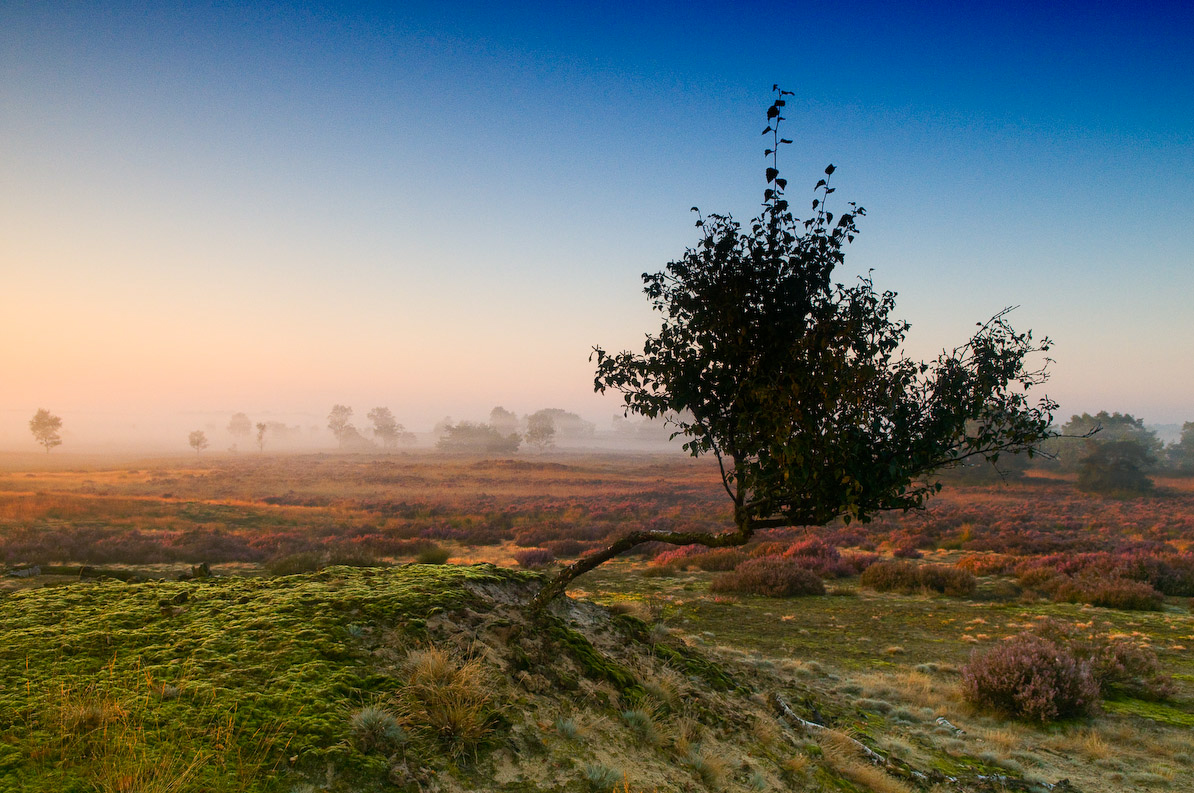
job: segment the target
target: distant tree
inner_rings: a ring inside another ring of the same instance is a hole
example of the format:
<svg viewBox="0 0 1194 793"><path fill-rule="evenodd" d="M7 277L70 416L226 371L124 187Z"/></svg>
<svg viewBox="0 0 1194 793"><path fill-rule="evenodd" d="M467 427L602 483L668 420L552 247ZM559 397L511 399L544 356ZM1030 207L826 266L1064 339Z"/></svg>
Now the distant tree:
<svg viewBox="0 0 1194 793"><path fill-rule="evenodd" d="M448 425L437 443L437 448L442 451L461 452L482 452L498 454L511 454L517 451L522 438L516 433L504 435L490 425L463 421L458 424Z"/></svg>
<svg viewBox="0 0 1194 793"><path fill-rule="evenodd" d="M553 444L555 433L555 427L551 416L537 413L528 418L525 440L527 444L536 447L541 451Z"/></svg>
<svg viewBox="0 0 1194 793"><path fill-rule="evenodd" d="M745 229L727 215L697 216L702 239L663 272L643 275L645 294L663 318L659 333L647 337L642 354L594 349L596 391L620 391L627 412L649 417L674 415L673 424L691 455L713 454L718 463L723 487L733 504L734 529L712 534L699 531L633 530L568 566L546 582L530 606L540 611L578 576L646 541L722 548L743 545L760 529L785 526L822 526L838 519L864 521L884 510L919 508L940 486L931 473L966 460L1030 448L1048 436L1055 404L1046 398L1032 407L1025 392L1046 380L1045 365L1033 370L1028 361L1050 346L1010 327L1005 310L983 324L968 342L931 362L912 361L900 354L909 324L892 318L896 295L876 292L868 276L849 287L831 281L864 211L852 204L836 219L826 208L832 164L816 187L811 220L793 218L774 157L783 140L777 135L786 93L777 90L765 132L772 135L762 213Z"/></svg>
<svg viewBox="0 0 1194 793"><path fill-rule="evenodd" d="M1185 422L1182 427L1180 439L1177 443L1171 444L1166 450L1170 466L1178 473L1186 475L1194 474L1194 422Z"/></svg>
<svg viewBox="0 0 1194 793"><path fill-rule="evenodd" d="M248 416L244 412L239 412L232 415L226 428L229 434L235 438L241 440L247 439L251 434L253 425Z"/></svg>
<svg viewBox="0 0 1194 793"><path fill-rule="evenodd" d="M395 418L388 407L378 407L373 409L367 414L367 418L372 422L374 435L380 439L384 448L391 449L398 445L398 443L413 439L413 434L407 432L402 424L396 422Z"/></svg>
<svg viewBox="0 0 1194 793"><path fill-rule="evenodd" d="M1144 452L1150 466L1155 463L1163 445L1155 432L1145 427L1143 419L1116 412L1100 411L1093 415L1086 413L1074 415L1061 427L1061 434L1052 444L1062 466L1071 470L1082 467L1086 458L1100 445L1125 441L1136 443Z"/></svg>
<svg viewBox="0 0 1194 793"><path fill-rule="evenodd" d="M47 454L55 447L62 443L59 433L63 423L62 419L43 408L39 408L29 423L29 428L38 443L44 446Z"/></svg>
<svg viewBox="0 0 1194 793"><path fill-rule="evenodd" d="M255 425L257 430L256 441L260 452L264 451L266 439L266 433L269 426L263 422L259 422Z"/></svg>
<svg viewBox="0 0 1194 793"><path fill-rule="evenodd" d="M352 426L350 422L353 412L352 408L337 403L332 409L328 417L328 427L332 432L336 438L339 446L343 447L347 434L348 428Z"/></svg>
<svg viewBox="0 0 1194 793"><path fill-rule="evenodd" d="M201 453L209 444L205 432L201 430L196 430L189 433L189 444L197 453Z"/></svg>
<svg viewBox="0 0 1194 793"><path fill-rule="evenodd" d="M576 414L559 408L544 408L531 415L528 419L535 417L545 417L550 419L557 435L562 438L580 439L593 436L595 431L595 425Z"/></svg>
<svg viewBox="0 0 1194 793"><path fill-rule="evenodd" d="M489 420L489 425L503 435L507 435L518 432L519 427L519 421L516 414L500 406L496 406L491 410Z"/></svg>
<svg viewBox="0 0 1194 793"><path fill-rule="evenodd" d="M441 439L448 433L448 428L452 427L454 422L451 416L446 416L437 422L436 422L432 429L433 434L437 439Z"/></svg>
<svg viewBox="0 0 1194 793"><path fill-rule="evenodd" d="M1139 440L1119 440L1097 444L1082 461L1077 480L1078 488L1088 492L1117 495L1132 495L1146 493L1153 489L1153 481L1143 472L1155 462L1147 449Z"/></svg>

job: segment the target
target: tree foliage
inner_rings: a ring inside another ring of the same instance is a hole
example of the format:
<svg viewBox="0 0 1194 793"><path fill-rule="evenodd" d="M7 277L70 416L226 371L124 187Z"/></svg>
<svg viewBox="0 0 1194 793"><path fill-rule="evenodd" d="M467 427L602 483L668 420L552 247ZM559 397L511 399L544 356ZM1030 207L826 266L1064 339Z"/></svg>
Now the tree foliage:
<svg viewBox="0 0 1194 793"><path fill-rule="evenodd" d="M344 405L336 404L333 407L328 416L328 427L336 438L339 446L343 447L347 438L349 437L349 428L356 429L350 422L353 412L352 408Z"/></svg>
<svg viewBox="0 0 1194 793"><path fill-rule="evenodd" d="M521 442L521 437L516 433L504 434L488 424L481 424L465 421L455 424L448 424L443 428L443 432L437 443L437 448L442 451L457 452L481 452L499 454L511 454L516 452Z"/></svg>
<svg viewBox="0 0 1194 793"><path fill-rule="evenodd" d="M208 447L209 443L204 431L200 430L196 430L189 433L188 441L190 446L199 454Z"/></svg>
<svg viewBox="0 0 1194 793"><path fill-rule="evenodd" d="M410 443L414 441L414 433L407 432L404 426L397 422L389 407L376 407L369 411L367 418L373 423L373 435L382 441L383 448L392 449L400 443Z"/></svg>
<svg viewBox="0 0 1194 793"><path fill-rule="evenodd" d="M43 408L39 408L29 423L30 430L38 443L44 446L47 453L53 448L63 443L59 434L63 422L62 419Z"/></svg>
<svg viewBox="0 0 1194 793"><path fill-rule="evenodd" d="M1152 490L1154 484L1144 471L1155 461L1143 444L1135 440L1118 440L1096 444L1083 460L1078 473L1077 485L1079 489L1094 493L1128 495L1146 493Z"/></svg>
<svg viewBox="0 0 1194 793"><path fill-rule="evenodd" d="M246 438L251 434L253 426L252 422L246 414L242 412L237 412L231 416L226 429L230 435L242 439Z"/></svg>
<svg viewBox="0 0 1194 793"><path fill-rule="evenodd" d="M552 416L543 411L528 416L525 438L527 444L536 447L541 451L553 444L556 431Z"/></svg>
<svg viewBox="0 0 1194 793"><path fill-rule="evenodd" d="M1084 467L1086 461L1101 445L1125 442L1136 445L1141 453L1140 463L1146 468L1154 465L1164 445L1155 432L1145 427L1143 419L1117 412L1109 413L1104 410L1092 415L1086 412L1073 415L1061 428L1061 435L1051 443L1062 466L1072 471Z"/></svg>
<svg viewBox="0 0 1194 793"><path fill-rule="evenodd" d="M1179 441L1169 446L1166 450L1169 462L1176 472L1187 475L1194 474L1194 422L1185 422L1182 427Z"/></svg>
<svg viewBox="0 0 1194 793"><path fill-rule="evenodd" d="M1035 354L1047 352L1050 343L1012 329L1006 309L982 324L968 342L928 363L909 360L901 349L909 324L894 318L895 293L877 291L868 276L847 286L832 279L865 211L851 202L838 216L828 209L833 165L816 184L809 219L796 219L785 197L787 181L779 176L776 151L790 141L778 135L787 93L777 89L764 134L771 136L762 213L745 228L728 215L698 216L699 242L660 272L643 275L645 294L662 319L659 332L648 336L642 352L594 350L596 390L621 392L626 414L668 418L692 456L712 454L719 463L723 487L734 504L734 530L713 535L687 532L635 531L565 569L536 597L536 608L561 592L569 580L638 543L649 541L724 546L744 544L759 528L788 525L823 525L838 518L865 520L882 510L919 508L940 486L925 476L977 456L995 460L1001 452L1029 449L1048 435L1055 404L1046 398L1032 405L1026 392L1046 379L1047 360L1034 367Z"/></svg>

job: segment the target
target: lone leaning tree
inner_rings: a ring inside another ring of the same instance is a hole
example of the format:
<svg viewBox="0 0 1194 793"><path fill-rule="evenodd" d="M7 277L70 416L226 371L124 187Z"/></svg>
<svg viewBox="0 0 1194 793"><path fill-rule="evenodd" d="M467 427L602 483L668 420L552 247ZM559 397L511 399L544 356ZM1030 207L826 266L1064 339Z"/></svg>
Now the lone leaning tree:
<svg viewBox="0 0 1194 793"><path fill-rule="evenodd" d="M827 207L833 165L815 187L811 218L799 221L791 212L777 165L777 149L792 142L778 135L787 93L776 88L764 134L771 138L762 213L745 229L728 215L697 216L702 239L662 272L643 275L645 293L663 319L658 334L648 336L642 353L594 351L596 392L621 391L627 414L667 418L691 455L713 454L720 468L722 486L733 503L733 528L720 533L634 530L563 569L545 584L531 604L538 611L563 592L574 578L645 541L723 547L745 545L757 530L771 527L826 524L837 519L867 521L877 511L918 508L942 486L926 478L935 471L979 455L995 462L1001 452L1029 450L1048 436L1055 404L1046 397L1033 406L1025 392L1047 380L1047 357L1036 368L1031 359L1049 350L1049 341L1012 329L1005 309L983 324L968 342L928 363L909 360L901 349L909 324L892 318L896 294L876 291L869 276L848 287L831 279L865 211L852 203L837 218Z"/></svg>

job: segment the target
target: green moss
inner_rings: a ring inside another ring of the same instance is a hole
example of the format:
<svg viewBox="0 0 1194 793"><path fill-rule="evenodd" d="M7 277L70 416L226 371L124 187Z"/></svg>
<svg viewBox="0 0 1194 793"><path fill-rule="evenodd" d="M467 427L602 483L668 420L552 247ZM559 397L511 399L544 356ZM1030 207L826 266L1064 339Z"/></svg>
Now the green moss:
<svg viewBox="0 0 1194 793"><path fill-rule="evenodd" d="M624 696L633 697L644 697L646 693L630 671L602 656L584 636L570 628L556 617L545 616L550 639L566 651L580 666L585 675L591 679L601 680L609 683Z"/></svg>
<svg viewBox="0 0 1194 793"><path fill-rule="evenodd" d="M18 591L0 600L0 621L7 635L0 647L0 730L6 749L0 756L0 789L47 791L103 788L114 768L155 768L157 773L192 773L199 788L253 791L283 790L287 758L297 757L297 767L324 768L330 759L346 778L378 779L375 759L345 748L347 708L401 685L368 651L365 633L345 630L349 623L380 627L390 635L416 641L424 631L426 614L478 605L479 598L466 586L517 580L520 575L491 566L410 566L390 569L340 568L270 580L231 578L136 584L110 582ZM173 610L160 605L186 593L186 600ZM246 788L237 780L254 779Z"/></svg>
<svg viewBox="0 0 1194 793"><path fill-rule="evenodd" d="M657 644L652 647L652 652L659 658L667 662L690 676L695 676L701 679L712 689L722 691L738 688L736 680L714 663L684 648L677 648L662 644Z"/></svg>
<svg viewBox="0 0 1194 793"><path fill-rule="evenodd" d="M1168 725L1182 727L1194 727L1194 713L1189 710L1180 708L1172 704L1131 698L1104 701L1103 708L1110 713L1135 716Z"/></svg>

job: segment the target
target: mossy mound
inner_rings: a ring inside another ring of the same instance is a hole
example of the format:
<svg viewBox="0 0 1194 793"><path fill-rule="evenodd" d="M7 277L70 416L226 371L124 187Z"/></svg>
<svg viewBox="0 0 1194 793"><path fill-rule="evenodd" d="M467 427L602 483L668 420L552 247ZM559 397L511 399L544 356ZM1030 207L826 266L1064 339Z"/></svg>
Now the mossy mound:
<svg viewBox="0 0 1194 793"><path fill-rule="evenodd" d="M397 569L330 568L315 574L274 578L216 578L186 582L104 582L19 591L0 599L0 622L6 630L0 653L0 789L65 791L169 789L167 778L183 779L182 790L285 790L293 769L317 768L352 780L386 771L384 764L353 751L346 739L350 711L402 685L376 652L379 645L416 646L427 639L427 620L484 603L477 585L518 583L518 574L491 566L457 567L412 565Z"/></svg>
<svg viewBox="0 0 1194 793"><path fill-rule="evenodd" d="M523 613L539 576L495 567L409 565L390 569L332 567L317 573L276 578L216 578L183 582L94 582L24 590L0 597L0 622L7 632L0 650L0 790L291 793L367 791L717 791L860 789L813 741L777 720L769 696L780 692L805 717L855 732L857 715L773 670L719 663L629 617L590 603L566 600L535 622Z"/></svg>

